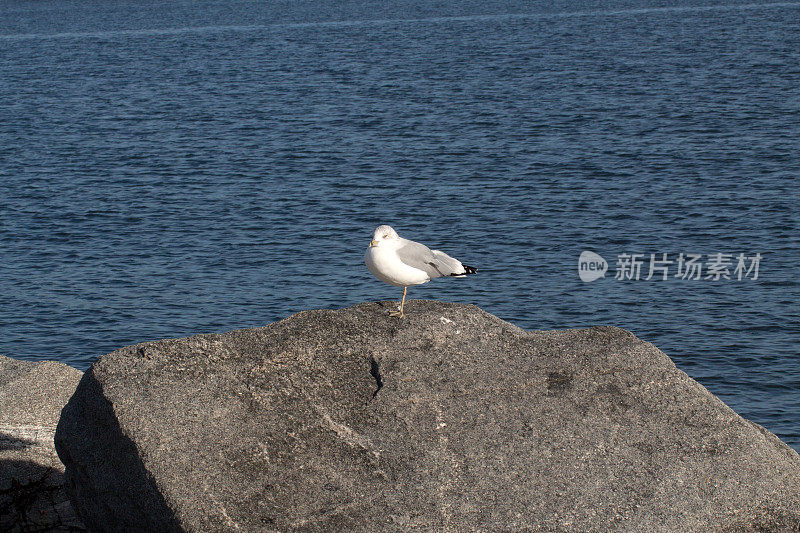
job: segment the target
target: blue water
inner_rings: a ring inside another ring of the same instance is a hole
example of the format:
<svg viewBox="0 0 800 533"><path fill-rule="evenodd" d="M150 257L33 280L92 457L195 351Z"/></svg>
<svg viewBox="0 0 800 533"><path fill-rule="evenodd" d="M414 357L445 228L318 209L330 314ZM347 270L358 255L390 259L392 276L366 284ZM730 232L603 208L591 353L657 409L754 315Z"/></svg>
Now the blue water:
<svg viewBox="0 0 800 533"><path fill-rule="evenodd" d="M0 353L26 359L57 359L84 370L99 356L124 345L153 339L263 325L308 308L340 308L368 300L399 298L401 292L370 277L361 258L375 226L389 222L404 236L433 245L481 269L478 275L410 288L410 297L473 303L528 330L616 324L657 345L688 373L737 410L800 450L800 285L798 221L800 145L800 3L546 2L279 2L3 1L0 5ZM614 280L617 258L622 253L660 254L761 254L758 279L678 280L643 280ZM584 249L599 253L611 266L605 278L586 284L578 278L578 257Z"/></svg>

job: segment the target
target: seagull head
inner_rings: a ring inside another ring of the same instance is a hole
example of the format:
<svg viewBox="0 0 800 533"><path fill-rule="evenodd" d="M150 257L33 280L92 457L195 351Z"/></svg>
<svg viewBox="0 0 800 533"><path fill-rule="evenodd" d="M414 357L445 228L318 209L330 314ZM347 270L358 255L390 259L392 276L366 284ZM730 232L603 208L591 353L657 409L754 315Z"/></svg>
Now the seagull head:
<svg viewBox="0 0 800 533"><path fill-rule="evenodd" d="M369 245L370 247L379 246L383 243L386 243L392 241L399 241L399 237L395 230L391 227L387 225L381 225L375 229L373 234L373 238Z"/></svg>

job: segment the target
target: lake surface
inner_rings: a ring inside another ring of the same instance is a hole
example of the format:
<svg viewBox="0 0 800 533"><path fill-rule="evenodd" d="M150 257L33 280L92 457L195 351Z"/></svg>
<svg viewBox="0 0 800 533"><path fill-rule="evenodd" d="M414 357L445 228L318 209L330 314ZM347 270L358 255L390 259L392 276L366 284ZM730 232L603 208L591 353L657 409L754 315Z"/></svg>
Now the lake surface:
<svg viewBox="0 0 800 533"><path fill-rule="evenodd" d="M527 329L573 328L604 324L622 326L658 346L689 374L742 414L800 449L800 242L798 221L800 157L800 3L739 4L640 2L391 2L87 2L6 0L0 6L0 354L33 360L56 359L85 370L99 355L136 342L267 324L308 308L342 308L367 300L398 299L401 291L369 276L362 255L376 225L388 222L401 234L450 253L481 270L470 278L438 280L409 290L409 297L471 303ZM700 254L704 268L722 253L720 280L677 278L679 254ZM582 282L577 259L585 249L605 258L606 278ZM621 254L643 254L640 280L630 273ZM739 253L748 269L760 253L758 275L737 269ZM651 254L662 262L648 281Z"/></svg>

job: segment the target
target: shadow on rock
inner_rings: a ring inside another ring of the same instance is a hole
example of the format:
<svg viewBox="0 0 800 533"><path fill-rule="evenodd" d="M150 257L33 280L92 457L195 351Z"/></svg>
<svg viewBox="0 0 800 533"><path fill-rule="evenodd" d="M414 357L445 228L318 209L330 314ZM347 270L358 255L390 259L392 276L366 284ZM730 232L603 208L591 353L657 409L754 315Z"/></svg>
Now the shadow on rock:
<svg viewBox="0 0 800 533"><path fill-rule="evenodd" d="M86 531L77 521L62 488L63 474L51 467L47 467L30 461L0 460L0 533L13 532L28 533L49 531L62 532Z"/></svg>
<svg viewBox="0 0 800 533"><path fill-rule="evenodd" d="M31 439L17 437L11 434L0 431L0 451L25 449L35 445L37 442Z"/></svg>

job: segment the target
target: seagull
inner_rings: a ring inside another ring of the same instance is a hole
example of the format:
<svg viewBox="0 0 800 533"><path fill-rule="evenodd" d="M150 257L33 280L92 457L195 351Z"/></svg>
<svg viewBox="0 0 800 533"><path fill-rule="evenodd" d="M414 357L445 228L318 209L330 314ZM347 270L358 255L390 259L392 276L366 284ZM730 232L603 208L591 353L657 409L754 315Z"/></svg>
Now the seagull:
<svg viewBox="0 0 800 533"><path fill-rule="evenodd" d="M393 228L387 225L381 225L375 229L372 240L365 254L365 263L370 272L380 280L394 286L404 286L403 294L399 310L391 313L390 316L404 317L403 309L408 286L426 283L434 278L446 276L453 277L464 277L477 272L476 268L464 265L459 261L438 250L432 250L423 244L400 237Z"/></svg>

